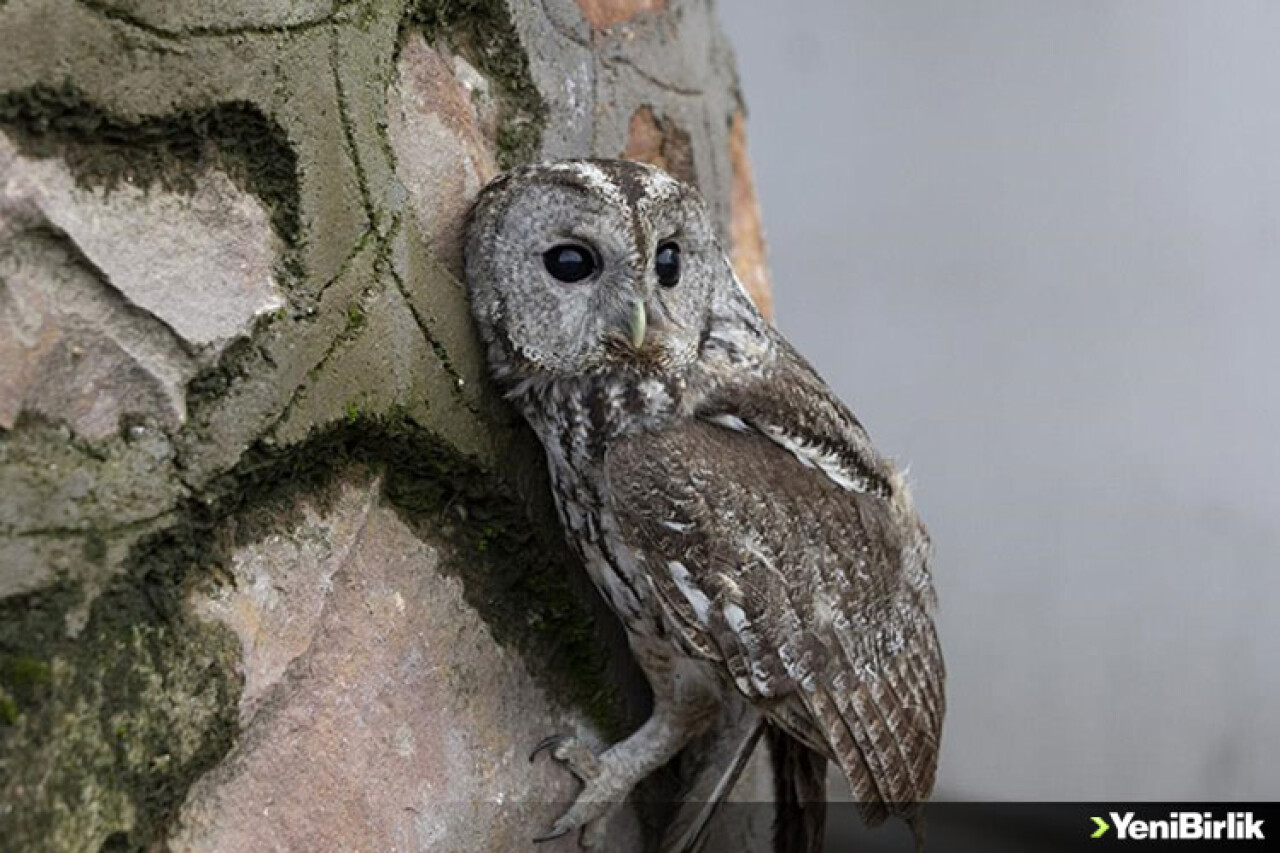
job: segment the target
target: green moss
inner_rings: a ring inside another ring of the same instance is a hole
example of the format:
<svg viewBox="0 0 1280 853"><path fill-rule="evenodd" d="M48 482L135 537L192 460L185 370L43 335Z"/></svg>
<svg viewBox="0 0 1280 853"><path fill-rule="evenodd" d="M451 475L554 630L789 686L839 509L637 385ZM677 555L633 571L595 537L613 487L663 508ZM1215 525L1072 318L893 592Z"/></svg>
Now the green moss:
<svg viewBox="0 0 1280 853"><path fill-rule="evenodd" d="M81 604L83 591L66 582L37 592L0 601L0 718L0 801L13 807L0 811L0 836L15 849L95 849L113 837L124 850L143 850L162 838L191 782L223 756L235 738L240 681L235 668L239 646L227 630L188 618L182 604L188 579L216 557L190 515L183 526L141 544L129 560L130 568L93 601L84 627L73 637L67 632L68 614Z"/></svg>
<svg viewBox="0 0 1280 853"><path fill-rule="evenodd" d="M282 128L250 103L233 102L206 109L180 111L162 118L127 121L112 115L86 100L76 89L68 85L58 88L41 86L0 95L0 121L14 136L21 150L30 157L62 157L82 184L110 189L125 181L142 186L159 185L179 191L191 189L196 174L210 166L224 170L244 188L261 198L273 212L273 225L286 243L295 243L299 229L297 160Z"/></svg>
<svg viewBox="0 0 1280 853"><path fill-rule="evenodd" d="M24 708L30 708L36 705L50 680L50 669L47 662L31 654L0 654L0 722L10 725L16 724Z"/></svg>
<svg viewBox="0 0 1280 853"><path fill-rule="evenodd" d="M344 330L344 334L349 335L353 335L363 328L367 320L367 314L363 306L357 302L353 302L348 307L346 313L346 324Z"/></svg>
<svg viewBox="0 0 1280 853"><path fill-rule="evenodd" d="M596 621L569 580L582 572L561 542L553 519L536 523L512 487L404 420L377 423L386 463L385 495L407 521L427 535L445 533L455 544L456 559L447 567L461 577L467 600L481 613L498 642L513 646L551 681L554 693L579 706L606 731L618 731L621 714L605 675L607 657L596 633Z"/></svg>
<svg viewBox="0 0 1280 853"><path fill-rule="evenodd" d="M82 550L82 554L86 562L101 565L105 563L108 555L107 541L100 532L91 530L85 534Z"/></svg>
<svg viewBox="0 0 1280 853"><path fill-rule="evenodd" d="M216 363L202 370L187 383L186 391L189 410L193 422L198 420L198 413L204 406L221 402L223 397L235 383L253 376L269 375L274 365L268 351L268 336L277 325L288 319L278 311L256 317L251 333L233 341L222 350Z"/></svg>
<svg viewBox="0 0 1280 853"><path fill-rule="evenodd" d="M46 662L32 655L26 654L0 655L0 684L13 694L21 696L25 693L29 699L33 691L50 680L50 670Z"/></svg>
<svg viewBox="0 0 1280 853"><path fill-rule="evenodd" d="M429 41L442 40L453 47L490 79L501 106L500 122L496 156L500 166L505 169L531 160L537 155L547 116L546 105L532 78L527 57L505 2L501 0L420 0L410 7L404 24L420 29Z"/></svg>

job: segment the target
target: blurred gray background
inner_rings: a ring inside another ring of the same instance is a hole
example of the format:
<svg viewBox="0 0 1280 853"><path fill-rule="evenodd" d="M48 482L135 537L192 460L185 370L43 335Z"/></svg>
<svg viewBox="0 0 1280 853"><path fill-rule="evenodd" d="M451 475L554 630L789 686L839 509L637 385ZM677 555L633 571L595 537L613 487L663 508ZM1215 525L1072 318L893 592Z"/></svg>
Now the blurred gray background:
<svg viewBox="0 0 1280 853"><path fill-rule="evenodd" d="M1234 0L759 2L720 0L720 16L735 46L749 110L749 137L770 246L779 324L857 412L882 448L910 466L918 502L933 533L950 691L939 797L1012 799L1275 798L1280 795L1280 668L1280 484L1280 2Z"/></svg>

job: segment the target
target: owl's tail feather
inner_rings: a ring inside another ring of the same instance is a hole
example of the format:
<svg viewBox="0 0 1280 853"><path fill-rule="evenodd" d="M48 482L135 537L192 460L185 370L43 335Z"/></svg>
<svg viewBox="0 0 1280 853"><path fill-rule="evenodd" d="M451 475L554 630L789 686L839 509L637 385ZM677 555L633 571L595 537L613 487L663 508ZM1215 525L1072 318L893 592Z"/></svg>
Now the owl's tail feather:
<svg viewBox="0 0 1280 853"><path fill-rule="evenodd" d="M779 729L769 725L767 735L774 778L776 811L774 831L774 853L819 853L823 849L826 814L826 758Z"/></svg>
<svg viewBox="0 0 1280 853"><path fill-rule="evenodd" d="M869 827L879 826L891 815L901 816L911 829L918 853L924 850L925 830L923 803L932 791L937 752L937 737L923 724L923 715L888 702L897 695L891 688L880 699L863 684L838 699L823 688L807 697L810 707L827 732L835 756L859 805L863 823Z"/></svg>

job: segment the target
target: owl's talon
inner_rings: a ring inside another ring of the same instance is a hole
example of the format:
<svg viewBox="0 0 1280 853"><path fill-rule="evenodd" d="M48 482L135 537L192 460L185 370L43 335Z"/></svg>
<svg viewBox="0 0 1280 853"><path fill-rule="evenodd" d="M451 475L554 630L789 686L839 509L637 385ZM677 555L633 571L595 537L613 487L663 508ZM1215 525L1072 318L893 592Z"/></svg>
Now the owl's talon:
<svg viewBox="0 0 1280 853"><path fill-rule="evenodd" d="M573 735L553 735L538 743L529 757L532 762L542 751L550 751L552 758L569 769L584 784L569 809L556 821L548 832L533 839L536 844L560 838L576 829L581 831L580 846L588 850L598 849L604 841L607 816L626 796L635 780L625 780L619 785L614 771Z"/></svg>
<svg viewBox="0 0 1280 853"><path fill-rule="evenodd" d="M573 738L569 735L551 735L538 743L529 755L529 762L533 763L538 755L542 752L549 749L553 750L560 742Z"/></svg>
<svg viewBox="0 0 1280 853"><path fill-rule="evenodd" d="M597 799L602 796L609 796L608 792L596 791L592 783L588 783L570 808L556 821L548 832L533 839L534 843L541 843L561 838L575 830L580 830L579 845L585 850L599 850L604 844L609 815L616 809L620 802L612 798L606 799Z"/></svg>
<svg viewBox="0 0 1280 853"><path fill-rule="evenodd" d="M599 760L593 752L572 735L554 735L543 740L534 749L530 756L530 763L543 751L548 750L556 761L566 766L576 777L584 782L588 782L599 774Z"/></svg>
<svg viewBox="0 0 1280 853"><path fill-rule="evenodd" d="M565 836L570 832L571 827L556 824L550 831L545 834L539 836L535 836L532 840L533 843L538 844L555 840Z"/></svg>

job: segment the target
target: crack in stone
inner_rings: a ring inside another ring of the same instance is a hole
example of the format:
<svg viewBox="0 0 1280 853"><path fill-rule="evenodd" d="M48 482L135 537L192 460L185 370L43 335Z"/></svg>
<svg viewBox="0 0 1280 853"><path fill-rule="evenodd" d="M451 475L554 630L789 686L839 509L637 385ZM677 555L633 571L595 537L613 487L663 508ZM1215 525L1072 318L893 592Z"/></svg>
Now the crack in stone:
<svg viewBox="0 0 1280 853"><path fill-rule="evenodd" d="M579 46L592 51L595 60L605 67L611 69L616 64L624 65L632 69L639 76L651 84L665 91L685 97L697 97L705 95L705 91L700 88L684 87L659 78L642 68L627 56L620 54L610 57L605 56L593 34L592 38L585 40L568 30L552 15L547 7L547 0L540 0L538 6L546 21L557 34ZM607 37L598 41L607 41Z"/></svg>
<svg viewBox="0 0 1280 853"><path fill-rule="evenodd" d="M407 306L414 321L444 371L454 381L450 383L454 395L467 411L478 417L482 416L480 410L463 392L465 379L453 364L446 348L433 335L426 320L419 313L409 295L407 287L388 258L403 222L402 214L396 214L384 237L378 237L379 252L374 261L374 271L381 269L391 280ZM339 331L333 338L323 354L306 372L306 378L292 389L289 399L278 415L267 424L262 431L261 436L271 435L295 411L302 390L309 380L318 375L343 346L356 339ZM345 274L374 233L367 230L356 246L345 259L339 273L325 285L325 290ZM462 284L432 258L434 268L445 276L455 288L462 289ZM349 304L354 304L359 298L358 294Z"/></svg>
<svg viewBox="0 0 1280 853"><path fill-rule="evenodd" d="M340 63L340 46L339 37L343 30L335 25L331 33L330 64L338 102L338 115L348 153L356 172L356 178L360 191L362 206L370 227L378 229L379 219L369 190L367 176L355 138L354 127L349 113L346 93L339 67Z"/></svg>
<svg viewBox="0 0 1280 853"><path fill-rule="evenodd" d="M654 86L666 92L684 97L701 97L705 95L704 89L683 87L661 79L640 67L635 61L623 55L618 55L608 58L599 56L600 63L607 68L612 69L615 64L623 65L631 69L635 74Z"/></svg>
<svg viewBox="0 0 1280 853"><path fill-rule="evenodd" d="M453 364L446 348L431 332L429 323L419 313L405 283L395 268L384 255L375 266L380 262L385 264L386 270L409 309L410 313L436 357L442 368L454 381L450 384L454 395L467 411L480 418L481 412L462 390L465 385L465 379ZM388 232L385 242L385 247L388 253L402 224L402 216L397 215ZM438 268L438 264L432 263Z"/></svg>
<svg viewBox="0 0 1280 853"><path fill-rule="evenodd" d="M563 37L579 46L590 50L592 47L589 40L581 39L577 34L565 29L561 23L551 14L547 6L547 0L540 0L539 7L544 17L552 29Z"/></svg>
<svg viewBox="0 0 1280 853"><path fill-rule="evenodd" d="M100 535L113 536L148 527L154 523L179 514L177 505L190 497L184 483L184 493L174 502L174 506L153 515L109 526L98 526L87 523L80 527L41 527L0 530L0 537L12 539Z"/></svg>
<svg viewBox="0 0 1280 853"><path fill-rule="evenodd" d="M109 6L98 0L73 0L78 4L101 17L124 24L166 41L178 41L185 38L217 38L247 35L277 35L304 32L347 17L345 9L335 8L322 17L278 26L251 24L232 26L197 26L171 30L148 23L125 11Z"/></svg>
<svg viewBox="0 0 1280 853"><path fill-rule="evenodd" d="M351 340L340 331L330 341L324 352L306 372L304 378L291 389L288 400L274 418L264 426L259 437L270 436L286 420L296 407L301 391L308 381L324 367L344 342ZM338 271L329 281L324 284L317 295L317 299L334 284L344 278L354 264L356 259L366 248L374 235L371 230L366 230L344 259ZM348 302L348 307L358 299L358 295Z"/></svg>
<svg viewBox="0 0 1280 853"><path fill-rule="evenodd" d="M348 273L356 258L366 247L375 234L372 228L366 228L360 235L351 249L341 263L337 272L318 289L314 296L315 300L320 300L328 290Z"/></svg>

